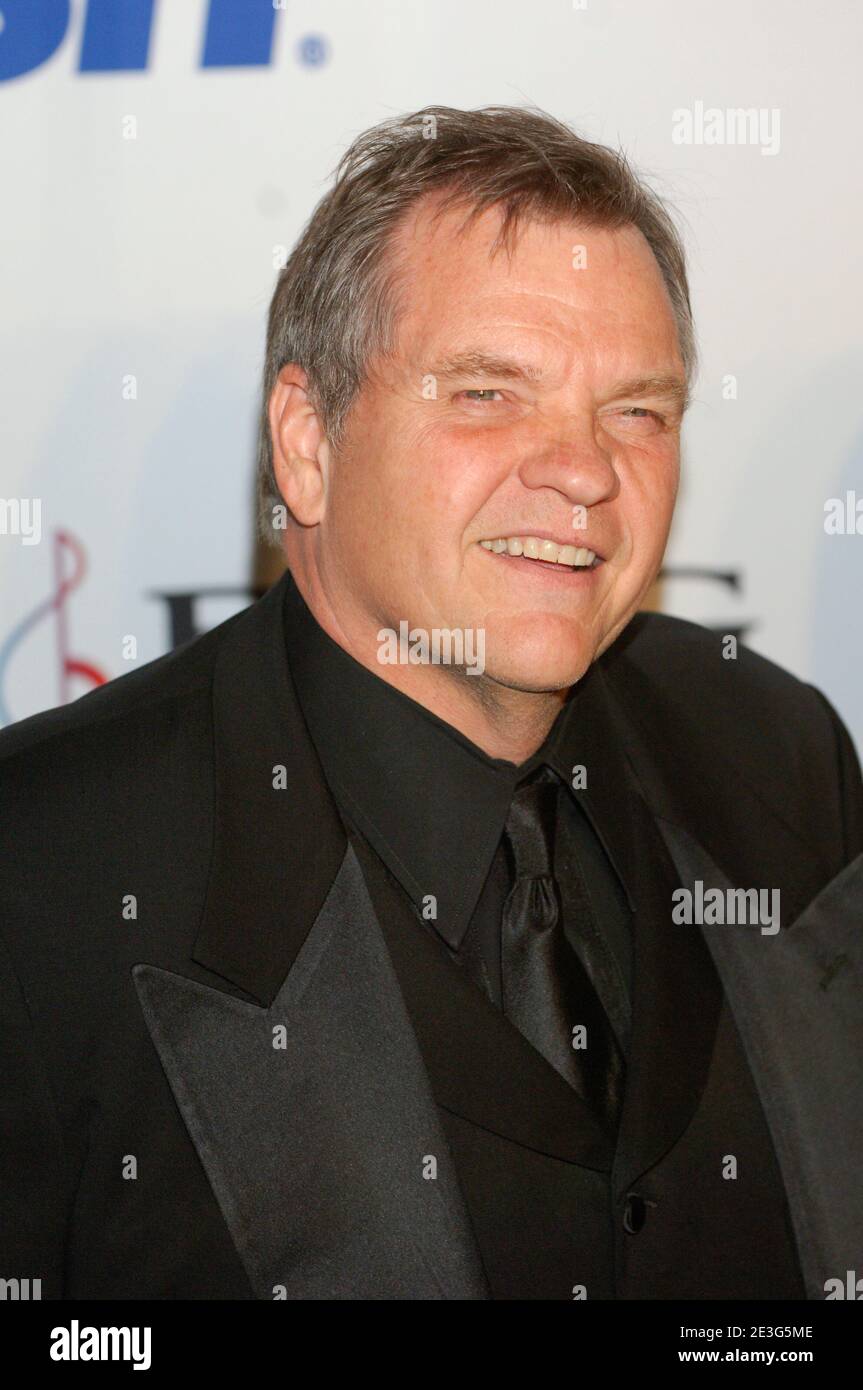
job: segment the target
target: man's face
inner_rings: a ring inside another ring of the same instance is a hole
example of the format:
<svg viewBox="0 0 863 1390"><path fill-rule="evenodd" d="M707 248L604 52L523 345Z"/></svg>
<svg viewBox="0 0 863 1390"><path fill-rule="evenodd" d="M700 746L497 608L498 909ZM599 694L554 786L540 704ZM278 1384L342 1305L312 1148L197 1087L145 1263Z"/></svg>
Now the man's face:
<svg viewBox="0 0 863 1390"><path fill-rule="evenodd" d="M520 691L560 691L576 682L633 616L657 572L666 543L678 483L681 401L668 386L685 383L675 321L658 265L637 229L592 229L573 223L523 224L512 259L502 250L489 259L501 214L492 208L456 237L463 211L451 211L433 226L422 203L399 232L402 296L396 353L376 363L350 411L345 448L329 469L325 512L317 539L318 573L332 605L351 609L353 629L368 617L369 634L407 622L414 628L485 629L485 678ZM561 564L517 554L529 536L561 545ZM482 544L507 540L506 550Z"/></svg>

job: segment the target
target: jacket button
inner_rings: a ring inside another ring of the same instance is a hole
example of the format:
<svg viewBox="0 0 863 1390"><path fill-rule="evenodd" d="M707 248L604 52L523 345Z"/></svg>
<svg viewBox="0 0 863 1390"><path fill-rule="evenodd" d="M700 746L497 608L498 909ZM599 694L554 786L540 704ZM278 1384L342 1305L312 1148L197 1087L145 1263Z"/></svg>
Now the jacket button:
<svg viewBox="0 0 863 1390"><path fill-rule="evenodd" d="M644 1198L636 1193L629 1193L626 1198L624 1206L623 1225L626 1232L630 1234L636 1234L641 1231L645 1223L647 1212L647 1205Z"/></svg>

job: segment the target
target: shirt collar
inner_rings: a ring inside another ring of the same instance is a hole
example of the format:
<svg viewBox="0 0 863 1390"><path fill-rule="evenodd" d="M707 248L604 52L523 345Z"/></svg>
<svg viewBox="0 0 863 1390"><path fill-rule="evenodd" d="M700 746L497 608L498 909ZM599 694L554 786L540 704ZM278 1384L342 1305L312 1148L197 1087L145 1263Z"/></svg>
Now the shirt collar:
<svg viewBox="0 0 863 1390"><path fill-rule="evenodd" d="M449 946L459 948L476 906L503 830L515 786L538 767L550 766L572 792L573 767L577 764L576 711L579 687L573 688L541 748L521 765L491 757L452 726L351 657L318 623L292 580L285 590L285 630L289 661L300 705L324 773L339 806L369 841L408 894L421 915L428 916Z"/></svg>

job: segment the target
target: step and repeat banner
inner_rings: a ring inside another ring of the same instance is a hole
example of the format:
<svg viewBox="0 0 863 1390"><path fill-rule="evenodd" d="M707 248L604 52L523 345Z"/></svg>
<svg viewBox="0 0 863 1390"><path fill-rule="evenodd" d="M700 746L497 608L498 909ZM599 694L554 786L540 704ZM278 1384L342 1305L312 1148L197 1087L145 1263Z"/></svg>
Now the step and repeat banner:
<svg viewBox="0 0 863 1390"><path fill-rule="evenodd" d="M0 725L77 697L231 615L276 576L254 549L255 424L267 308L279 268L352 136L388 116L436 103L467 108L499 103L540 106L588 137L620 148L676 210L687 244L702 365L684 435L684 483L656 606L740 637L828 694L863 747L863 352L861 348L859 82L863 11L854 0L725 0L372 0L0 0L0 175L3 181L0 298Z"/></svg>

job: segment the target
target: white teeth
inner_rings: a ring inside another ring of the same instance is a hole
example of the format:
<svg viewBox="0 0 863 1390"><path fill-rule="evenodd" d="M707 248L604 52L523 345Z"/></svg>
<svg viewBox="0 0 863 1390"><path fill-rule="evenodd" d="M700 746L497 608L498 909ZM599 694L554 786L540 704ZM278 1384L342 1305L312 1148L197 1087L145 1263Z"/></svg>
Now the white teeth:
<svg viewBox="0 0 863 1390"><path fill-rule="evenodd" d="M510 556L523 556L530 559L539 559L575 568L587 568L592 566L596 558L595 552L585 548L577 548L571 545L559 546L555 542L530 536L515 536L480 541L481 546L495 553L507 552Z"/></svg>

